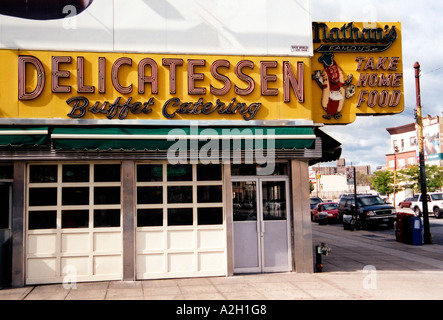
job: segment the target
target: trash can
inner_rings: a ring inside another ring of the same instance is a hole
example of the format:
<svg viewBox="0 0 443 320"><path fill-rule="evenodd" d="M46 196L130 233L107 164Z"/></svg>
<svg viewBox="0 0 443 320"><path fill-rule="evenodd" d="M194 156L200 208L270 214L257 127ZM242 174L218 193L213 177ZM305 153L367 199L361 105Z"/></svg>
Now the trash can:
<svg viewBox="0 0 443 320"><path fill-rule="evenodd" d="M412 217L411 220L411 244L414 245L423 245L423 226L421 218L417 217Z"/></svg>
<svg viewBox="0 0 443 320"><path fill-rule="evenodd" d="M404 243L411 242L411 234L410 229L411 223L411 219L415 215L411 213L402 212L398 212L397 215L395 225L395 231L396 241Z"/></svg>

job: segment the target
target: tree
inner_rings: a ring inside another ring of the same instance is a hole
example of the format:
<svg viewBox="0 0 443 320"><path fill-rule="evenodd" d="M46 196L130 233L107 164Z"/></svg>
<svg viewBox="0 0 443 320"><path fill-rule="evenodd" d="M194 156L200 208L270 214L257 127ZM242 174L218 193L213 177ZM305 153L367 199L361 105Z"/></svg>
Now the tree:
<svg viewBox="0 0 443 320"><path fill-rule="evenodd" d="M421 193L420 175L420 171L419 166L412 166L408 168L398 171L399 181L404 182L404 186L410 188L414 190L414 192ZM433 166L425 165L426 175L426 181L427 191L433 192L442 188L443 184L443 168L435 165Z"/></svg>
<svg viewBox="0 0 443 320"><path fill-rule="evenodd" d="M313 181L309 181L310 191L311 194L313 192L315 188L313 183L311 182Z"/></svg>
<svg viewBox="0 0 443 320"><path fill-rule="evenodd" d="M406 189L411 189L415 192L414 193L418 192L419 194L420 190L420 173L419 166L414 165L416 166L411 166L405 169L398 171L398 181L401 182Z"/></svg>
<svg viewBox="0 0 443 320"><path fill-rule="evenodd" d="M376 191L380 193L389 195L389 194L393 193L394 189L393 187L394 183L394 173L390 171L375 171L374 176L371 180L373 187Z"/></svg>
<svg viewBox="0 0 443 320"><path fill-rule="evenodd" d="M375 176L371 174L371 175L364 174L360 172L356 172L357 180L357 185L360 186L370 186L372 182L372 178Z"/></svg>

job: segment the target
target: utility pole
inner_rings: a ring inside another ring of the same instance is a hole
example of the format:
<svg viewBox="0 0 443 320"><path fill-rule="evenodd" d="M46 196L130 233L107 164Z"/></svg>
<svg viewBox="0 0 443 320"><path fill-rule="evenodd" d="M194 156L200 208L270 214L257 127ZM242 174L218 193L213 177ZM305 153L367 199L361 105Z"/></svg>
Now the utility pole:
<svg viewBox="0 0 443 320"><path fill-rule="evenodd" d="M419 149L419 160L420 174L421 196L423 216L424 236L424 244L432 244L432 236L430 232L428 207L427 200L426 172L425 170L424 151L423 126L422 113L421 101L420 84L420 65L418 61L414 65L415 72L416 86L417 114L417 126Z"/></svg>

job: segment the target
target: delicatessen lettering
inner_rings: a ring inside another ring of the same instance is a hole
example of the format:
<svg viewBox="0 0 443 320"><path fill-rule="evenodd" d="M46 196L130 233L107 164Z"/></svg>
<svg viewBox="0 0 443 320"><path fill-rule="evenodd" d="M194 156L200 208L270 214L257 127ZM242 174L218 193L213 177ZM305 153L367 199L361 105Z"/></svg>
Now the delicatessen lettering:
<svg viewBox="0 0 443 320"><path fill-rule="evenodd" d="M283 103L290 103L293 96L300 104L305 100L304 80L304 62L296 62L294 67L289 61L278 62L273 60L256 62L244 59L236 60L234 64L225 59L217 59L209 62L205 59L157 58L143 57L140 61L127 57L119 57L110 64L108 58L99 57L95 65L82 56L74 58L70 56L52 56L50 63L50 80L46 76L48 72L41 60L34 56L19 56L18 61L19 74L18 99L22 101L36 100L44 91L46 85L50 85L52 94L74 94L74 89L78 94L66 100L71 109L67 116L74 118L81 118L88 112L96 114L104 114L110 119L117 117L123 120L129 113L138 114L149 114L155 104L162 104L162 115L170 120L177 114L199 114L204 115L216 112L220 114L241 114L244 120L252 120L260 108L263 101L251 102L251 98L245 99L247 103L240 101L241 97L254 96L253 100L268 96L282 96ZM112 98L114 102L106 101L112 93L118 94ZM131 96L136 96L146 101L134 101ZM29 70L33 71L37 76L31 78ZM101 100L93 103L89 100ZM97 96L108 97L102 99Z"/></svg>

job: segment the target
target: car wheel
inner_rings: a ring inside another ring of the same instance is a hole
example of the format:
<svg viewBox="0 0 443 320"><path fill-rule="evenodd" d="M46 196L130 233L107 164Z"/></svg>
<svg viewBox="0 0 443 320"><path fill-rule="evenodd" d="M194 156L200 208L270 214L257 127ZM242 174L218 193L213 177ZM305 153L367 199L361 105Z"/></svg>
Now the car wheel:
<svg viewBox="0 0 443 320"><path fill-rule="evenodd" d="M434 207L433 211L435 218L440 219L438 218L442 218L441 217L440 209L438 207Z"/></svg>

